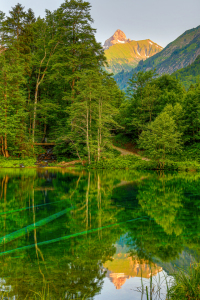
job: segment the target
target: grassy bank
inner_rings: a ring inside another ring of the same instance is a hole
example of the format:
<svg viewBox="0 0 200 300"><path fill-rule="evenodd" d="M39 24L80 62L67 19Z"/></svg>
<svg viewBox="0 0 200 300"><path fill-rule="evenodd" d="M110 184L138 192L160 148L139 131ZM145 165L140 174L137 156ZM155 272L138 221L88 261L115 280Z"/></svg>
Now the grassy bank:
<svg viewBox="0 0 200 300"><path fill-rule="evenodd" d="M123 156L118 154L116 157L110 158L106 158L102 159L98 162L92 162L91 165L85 165L85 168L92 169L105 169L112 170L116 169L145 170L159 170L164 169L162 170L183 171L200 171L200 163L193 161L186 160L184 161L180 161L166 160L164 164L161 164L157 161L150 160L146 160L141 157L133 155L125 155ZM0 158L0 168L12 168L29 167L34 168L38 167L36 164L36 158L18 159L10 158L6 159L4 158ZM66 162L61 162L49 163L48 165L41 163L40 167L41 166L46 167L73 167L71 168L79 167L84 168L79 161L75 162L73 158L70 165L70 159L66 159Z"/></svg>
<svg viewBox="0 0 200 300"><path fill-rule="evenodd" d="M181 300L185 299L192 300L199 300L200 298L200 264L193 264L192 266L191 264L189 271L187 272L184 270L178 270L174 275L175 280L172 286L169 291L169 299L174 300Z"/></svg>
<svg viewBox="0 0 200 300"><path fill-rule="evenodd" d="M94 161L89 167L89 168L102 169L127 169L148 170L155 170L162 169L167 170L188 171L199 171L200 169L200 165L198 162L192 161L181 161L175 162L177 161L166 160L164 164L164 165L161 166L159 162L151 160L149 161L144 160L140 157L139 157L132 155L127 155L125 156L119 156L115 158L109 159L103 159L96 163Z"/></svg>
<svg viewBox="0 0 200 300"><path fill-rule="evenodd" d="M0 158L0 168L30 168L45 167L49 168L56 167L62 167L79 168L81 167L82 169L82 165L78 160L76 161L75 162L73 157L71 160L68 158L64 159L62 162L59 160L56 162L51 163L41 162L38 164L36 164L37 159L35 158L18 159L9 157L11 158Z"/></svg>
<svg viewBox="0 0 200 300"><path fill-rule="evenodd" d="M0 161L0 167L5 168L11 168L28 167L36 167L35 162L36 164L36 159L34 158L16 159L18 158L2 158L1 156Z"/></svg>

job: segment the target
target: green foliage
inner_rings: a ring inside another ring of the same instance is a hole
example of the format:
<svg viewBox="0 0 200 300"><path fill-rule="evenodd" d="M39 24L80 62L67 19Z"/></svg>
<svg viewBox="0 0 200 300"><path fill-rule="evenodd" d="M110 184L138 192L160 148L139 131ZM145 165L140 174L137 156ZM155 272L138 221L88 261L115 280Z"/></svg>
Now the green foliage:
<svg viewBox="0 0 200 300"><path fill-rule="evenodd" d="M200 82L200 55L199 55L194 62L186 67L175 72L172 75L179 79L184 86L187 90L189 89L191 85L194 85Z"/></svg>
<svg viewBox="0 0 200 300"><path fill-rule="evenodd" d="M3 168L20 168L21 166L28 167L35 167L36 160L33 158L18 159L10 158L0 158L0 167Z"/></svg>
<svg viewBox="0 0 200 300"><path fill-rule="evenodd" d="M124 156L119 156L115 158L111 159L101 159L99 162L91 164L91 168L100 169L136 169L139 164L139 163L141 160L141 159L135 156L131 155L128 155Z"/></svg>
<svg viewBox="0 0 200 300"><path fill-rule="evenodd" d="M145 150L149 156L156 160L158 160L161 166L165 164L165 159L167 155L181 150L181 139L180 141L181 134L177 130L174 119L167 113L163 111L155 120L155 121L148 125L147 129L142 132L139 139L139 144L141 148L145 149Z"/></svg>
<svg viewBox="0 0 200 300"><path fill-rule="evenodd" d="M112 148L111 143L111 130L113 130L117 127L117 123L114 118L118 111L117 107L120 94L113 79L108 76L107 74L101 73L97 70L84 72L81 76L79 83L75 90L76 90L77 95L69 109L68 128L72 127L72 130L66 134L66 139L68 139L71 144L73 150L82 160L86 155L90 165L91 160L99 161L101 157L106 155L106 149Z"/></svg>
<svg viewBox="0 0 200 300"><path fill-rule="evenodd" d="M98 157L109 142L110 131L118 124L113 117L121 103L123 96L112 78L101 70L106 60L102 46L95 40L95 29L91 27L93 21L90 14L91 7L89 3L81 0L70 0L63 3L58 9L53 12L47 10L44 19L39 18L35 19L33 11L29 9L27 13L19 3L11 9L7 17L2 11L0 15L1 47L0 63L1 67L0 76L0 90L1 94L0 101L0 155L5 157L14 156L24 157L37 154L37 148L34 153L34 143L42 143L48 140L53 142L57 140L55 151L58 155L89 157L88 147L85 147L86 140L83 133L73 129L84 120L82 107L92 94L92 103L93 115L90 114L90 143L92 156ZM77 124L73 121L75 117L76 113ZM90 86L86 87L89 80L91 82ZM101 108L98 109L99 105L101 101ZM111 119L107 115L112 115ZM58 146L61 141L62 145Z"/></svg>
<svg viewBox="0 0 200 300"><path fill-rule="evenodd" d="M198 27L188 30L180 36L175 40L169 44L160 52L151 57L146 60L139 63L137 67L128 72L122 72L115 75L115 79L121 89L125 89L128 85L128 80L132 77L134 73L141 71L145 71L156 68L157 72L160 74L171 74L179 69L189 66L195 59L199 54L200 40L199 36L200 30L200 25Z"/></svg>
<svg viewBox="0 0 200 300"><path fill-rule="evenodd" d="M120 133L116 135L113 138L113 144L121 148L125 148L126 146L126 144L132 143L132 138L131 140L130 136L124 134L124 133Z"/></svg>
<svg viewBox="0 0 200 300"><path fill-rule="evenodd" d="M199 137L200 117L200 86L196 86L196 88L192 89L190 89L186 95L186 96L183 103L183 108L185 112L185 118L184 116L186 128L185 135L185 142L192 144L198 142L200 137Z"/></svg>
<svg viewBox="0 0 200 300"><path fill-rule="evenodd" d="M0 206L1 210L0 227L1 237L10 236L14 238L12 242L1 245L0 265L1 277L5 281L4 287L12 286L11 290L1 291L1 296L10 298L16 295L21 299L39 299L43 297L48 299L66 299L66 289L68 299L89 299L98 295L101 291L106 273L101 271L105 267L112 271L109 267L119 259L119 265L117 273L126 273L125 260L130 262L131 273L135 264L137 267L135 272L152 269L159 273L162 269L169 274L176 263L177 268L186 269L195 258L199 259L199 230L200 226L199 173L183 173L143 172L122 170L84 171L57 170L13 169L0 169ZM15 234L33 223L38 224L40 220L45 223L30 233L20 236ZM62 211L67 211L61 218L54 218L48 227L43 220ZM195 274L190 282L194 290L198 278ZM72 206L74 210L66 210ZM27 284L20 284L23 280Z"/></svg>
<svg viewBox="0 0 200 300"><path fill-rule="evenodd" d="M200 296L200 265L198 264L192 264L190 267L188 273L186 270L182 270L180 269L174 274L173 275L175 279L173 284L169 292L170 299L174 300L191 299L198 300Z"/></svg>
<svg viewBox="0 0 200 300"><path fill-rule="evenodd" d="M155 166L145 166L155 169L159 168L172 169L199 169L199 156L198 152L199 136L200 89L198 85L192 87L186 92L179 82L175 77L168 75L164 75L157 77L155 71L150 71L145 73L141 71L133 75L133 78L129 81L129 85L127 97L122 103L119 113L118 121L122 128L117 130L117 135L121 136L125 135L134 144L141 149L145 150L144 155L153 159Z"/></svg>
<svg viewBox="0 0 200 300"><path fill-rule="evenodd" d="M134 73L130 80L127 95L120 91L112 76L103 71L106 61L103 49L95 38L95 30L92 26L93 21L90 12L91 7L89 3L82 0L70 0L63 3L58 9L53 12L47 10L45 17L36 19L32 10L25 11L23 7L19 4L12 8L7 16L1 11L0 16L1 49L0 58L0 156L6 158L12 157L22 159L33 157L43 152L42 148L34 145L38 143L52 142L56 144L54 151L59 160L79 159L83 165L85 161L96 165L101 164L104 160L111 163L116 155L116 167L126 167L158 169L159 165L166 168L178 169L184 156L179 153L175 154L182 144L188 162L194 160L195 165L199 162L197 151L187 149L198 149L199 138L200 110L199 101L200 90L198 85L191 87L187 93L174 76L166 75L158 76L154 69L143 72L140 68L138 73ZM139 137L141 146L153 160L147 161L135 162L131 165L132 158L122 158L112 146L112 139L119 145L124 145L127 141L138 145ZM199 27L181 37L173 55L189 50L194 52L199 41L194 41L194 34L199 31ZM157 65L165 60L161 53L154 56ZM148 60L139 64L141 68L149 65ZM142 43L141 51L145 52L146 42ZM185 39L189 45L182 49ZM136 42L126 43L130 46ZM114 51L115 47L111 47L110 51ZM115 45L120 48L124 45ZM113 137L116 133L117 139Z"/></svg>
<svg viewBox="0 0 200 300"><path fill-rule="evenodd" d="M185 158L190 159L195 161L200 162L200 143L196 143L192 145L190 145L185 147L183 153L182 152L182 157Z"/></svg>

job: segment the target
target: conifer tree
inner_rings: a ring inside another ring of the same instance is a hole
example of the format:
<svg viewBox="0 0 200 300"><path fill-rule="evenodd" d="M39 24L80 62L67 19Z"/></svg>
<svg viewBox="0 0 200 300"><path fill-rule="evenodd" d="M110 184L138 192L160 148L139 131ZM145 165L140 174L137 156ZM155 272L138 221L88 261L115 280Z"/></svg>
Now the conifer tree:
<svg viewBox="0 0 200 300"><path fill-rule="evenodd" d="M97 43L94 35L96 30L91 27L93 21L90 14L91 7L89 3L82 0L66 0L55 13L55 18L57 29L57 33L61 42L59 48L59 50L55 56L54 67L53 65L54 75L68 83L68 88L65 93L66 97L74 97L74 89L76 81L78 80L83 69L95 69L100 66L102 66L105 61L104 53L100 43Z"/></svg>

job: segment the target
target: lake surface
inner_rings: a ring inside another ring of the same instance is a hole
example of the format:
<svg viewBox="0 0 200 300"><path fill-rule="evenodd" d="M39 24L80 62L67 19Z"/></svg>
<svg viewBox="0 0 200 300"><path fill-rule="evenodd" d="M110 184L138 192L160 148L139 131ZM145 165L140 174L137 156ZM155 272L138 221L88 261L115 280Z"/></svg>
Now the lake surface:
<svg viewBox="0 0 200 300"><path fill-rule="evenodd" d="M170 284L170 275L175 268L188 268L192 262L199 261L200 253L200 173L182 173L170 174L129 171L72 171L61 169L0 169L0 299L78 299L111 300L147 299L146 286L150 293L150 285L153 287L152 299L165 299L167 290L166 281Z"/></svg>

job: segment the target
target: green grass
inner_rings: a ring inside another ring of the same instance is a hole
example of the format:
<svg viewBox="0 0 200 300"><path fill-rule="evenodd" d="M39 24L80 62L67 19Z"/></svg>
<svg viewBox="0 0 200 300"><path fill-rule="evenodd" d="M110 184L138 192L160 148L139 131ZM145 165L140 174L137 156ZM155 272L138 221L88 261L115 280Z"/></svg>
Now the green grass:
<svg viewBox="0 0 200 300"><path fill-rule="evenodd" d="M187 272L183 270L178 270L174 275L175 280L171 288L170 287L169 295L171 300L184 300L182 299L191 300L199 300L200 298L200 264L193 264L192 266L191 264L189 271Z"/></svg>
<svg viewBox="0 0 200 300"><path fill-rule="evenodd" d="M24 167L35 167L36 159L34 158L19 159L13 158L6 158L0 157L0 167L7 168L18 168L21 166L19 165L24 165Z"/></svg>
<svg viewBox="0 0 200 300"><path fill-rule="evenodd" d="M158 161L150 160L151 161L142 160L142 158L134 155L127 155L125 156L118 156L114 158L102 159L98 162L92 162L91 166L87 165L89 169L107 169L111 170L118 169L142 170L160 170L160 165ZM173 171L200 171L200 165L198 162L192 161L181 161L165 160L164 170Z"/></svg>

